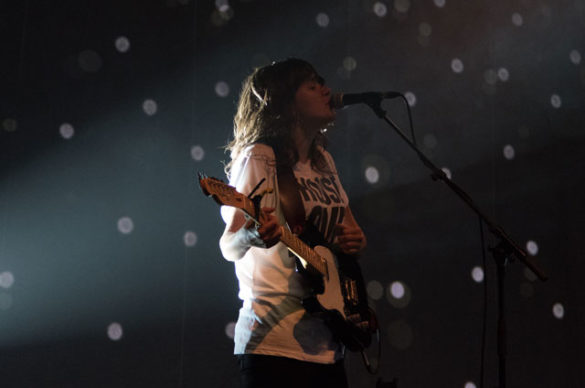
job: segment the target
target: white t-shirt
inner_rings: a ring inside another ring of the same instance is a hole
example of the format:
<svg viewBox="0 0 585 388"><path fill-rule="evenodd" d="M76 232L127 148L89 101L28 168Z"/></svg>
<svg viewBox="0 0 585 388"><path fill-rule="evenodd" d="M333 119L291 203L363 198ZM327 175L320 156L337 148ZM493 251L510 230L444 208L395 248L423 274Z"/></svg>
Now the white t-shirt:
<svg viewBox="0 0 585 388"><path fill-rule="evenodd" d="M235 354L251 353L279 356L320 363L332 363L342 358L342 346L333 339L330 331L321 320L308 314L301 304L301 300L308 295L308 289L301 274L296 271L296 263L284 244L280 242L269 249L250 247L242 259L235 261L235 269L239 284L239 297L243 300L235 330ZM329 241L333 241L333 225L342 221L349 200L340 183L333 160L328 152L321 149L329 165L330 173L317 172L309 164L297 163L292 169L300 186L307 219L314 223ZM238 192L247 195L262 179L266 179L256 193L272 187L273 192L263 196L261 207L273 207L280 224L285 225L285 219L280 207L275 156L271 147L263 144L256 144L245 149L234 162L231 173L230 185L235 186ZM227 220L234 208L224 206L221 210L223 218Z"/></svg>

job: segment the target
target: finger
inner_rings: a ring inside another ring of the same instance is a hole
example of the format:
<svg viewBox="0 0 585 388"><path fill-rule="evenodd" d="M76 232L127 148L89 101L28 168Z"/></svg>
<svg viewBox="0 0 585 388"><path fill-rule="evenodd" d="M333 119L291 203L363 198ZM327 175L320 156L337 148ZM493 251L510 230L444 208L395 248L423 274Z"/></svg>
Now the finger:
<svg viewBox="0 0 585 388"><path fill-rule="evenodd" d="M253 228L256 226L256 222L254 220L250 219L249 219L244 226L244 228L248 229L252 229Z"/></svg>
<svg viewBox="0 0 585 388"><path fill-rule="evenodd" d="M357 234L355 234L338 236L338 242L340 243L354 241L362 241L363 239L363 237L361 233Z"/></svg>
<svg viewBox="0 0 585 388"><path fill-rule="evenodd" d="M340 245L342 249L346 250L355 249L360 249L361 247L361 243L359 242L348 242L350 243L345 243Z"/></svg>

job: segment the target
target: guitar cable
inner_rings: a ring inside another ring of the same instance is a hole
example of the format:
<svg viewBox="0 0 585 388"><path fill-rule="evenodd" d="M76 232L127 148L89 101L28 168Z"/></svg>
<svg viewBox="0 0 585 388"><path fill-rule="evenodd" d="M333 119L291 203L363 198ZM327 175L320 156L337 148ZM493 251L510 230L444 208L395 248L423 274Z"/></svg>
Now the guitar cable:
<svg viewBox="0 0 585 388"><path fill-rule="evenodd" d="M375 330L376 340L378 344L378 353L376 358L377 360L375 367L372 366L367 355L366 354L365 350L361 350L362 359L367 370L370 374L375 375L378 373L380 365L381 353L382 348L381 341L381 333L379 327Z"/></svg>
<svg viewBox="0 0 585 388"><path fill-rule="evenodd" d="M373 310L369 307L370 313L369 325L376 330L374 332L376 337L376 341L378 345L376 360L377 360L375 367L372 366L366 353L364 349L360 351L362 358L363 362L368 372L373 375L377 374L379 370L382 350L381 333L378 321L376 316Z"/></svg>

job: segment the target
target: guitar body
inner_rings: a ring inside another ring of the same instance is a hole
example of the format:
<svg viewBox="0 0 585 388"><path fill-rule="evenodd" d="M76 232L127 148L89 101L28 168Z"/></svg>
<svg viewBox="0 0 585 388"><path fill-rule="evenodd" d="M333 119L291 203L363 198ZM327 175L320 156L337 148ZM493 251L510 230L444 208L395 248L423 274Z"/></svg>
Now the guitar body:
<svg viewBox="0 0 585 388"><path fill-rule="evenodd" d="M323 242L317 230L311 224L300 237L310 245L318 255L326 261L328 270L328 276L324 277L314 273L299 263L299 272L303 273L313 289L313 296L303 300L303 305L308 312L321 317L341 342L351 351L360 351L369 346L371 342L371 337L376 325L374 313L369 307L362 273L355 257L340 253L336 255L327 247L320 245L313 245L314 241Z"/></svg>

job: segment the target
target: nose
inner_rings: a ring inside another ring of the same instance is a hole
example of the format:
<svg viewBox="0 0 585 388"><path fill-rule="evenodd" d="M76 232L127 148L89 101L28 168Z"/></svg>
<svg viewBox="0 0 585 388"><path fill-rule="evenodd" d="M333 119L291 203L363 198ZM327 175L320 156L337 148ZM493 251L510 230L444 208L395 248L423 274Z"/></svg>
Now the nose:
<svg viewBox="0 0 585 388"><path fill-rule="evenodd" d="M326 85L322 85L322 90L321 90L323 95L325 96L329 96L331 93L331 89L327 86Z"/></svg>

